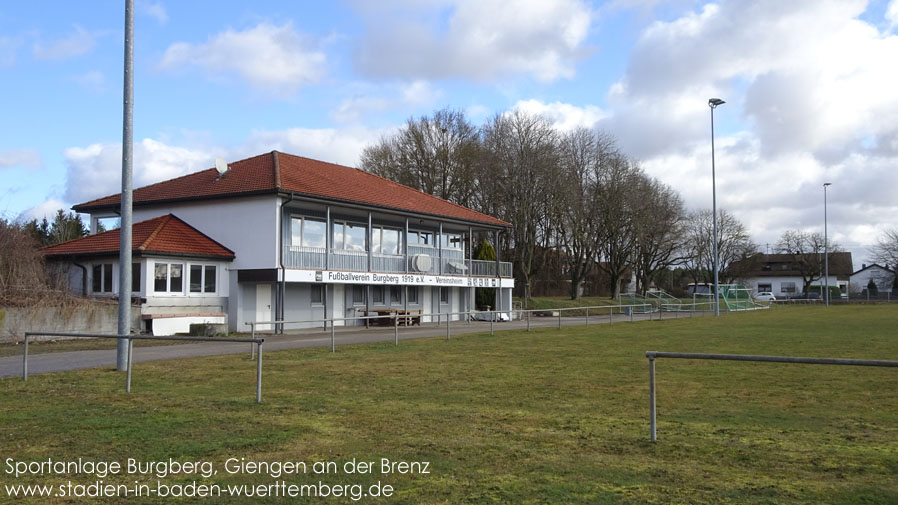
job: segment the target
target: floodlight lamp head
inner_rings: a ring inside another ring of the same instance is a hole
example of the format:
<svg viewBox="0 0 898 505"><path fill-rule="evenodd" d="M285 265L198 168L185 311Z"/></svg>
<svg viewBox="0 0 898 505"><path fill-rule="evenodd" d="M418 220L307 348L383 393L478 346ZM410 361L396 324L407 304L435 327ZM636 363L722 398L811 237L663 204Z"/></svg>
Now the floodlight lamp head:
<svg viewBox="0 0 898 505"><path fill-rule="evenodd" d="M830 186L833 184L829 182L827 182L822 185L825 187Z"/></svg>
<svg viewBox="0 0 898 505"><path fill-rule="evenodd" d="M710 98L708 104L709 102L709 107L714 108L715 108L720 105L726 103L724 100L717 98Z"/></svg>

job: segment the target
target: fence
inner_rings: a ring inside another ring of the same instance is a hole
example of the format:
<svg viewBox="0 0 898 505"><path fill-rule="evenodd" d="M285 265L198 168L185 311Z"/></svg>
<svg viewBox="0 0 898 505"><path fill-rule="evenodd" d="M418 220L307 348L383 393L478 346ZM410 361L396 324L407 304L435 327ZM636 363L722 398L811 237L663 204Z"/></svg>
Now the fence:
<svg viewBox="0 0 898 505"><path fill-rule="evenodd" d="M254 337L249 339L205 337L163 337L130 335L125 336L101 334L63 333L51 332L26 332L24 337L23 368L22 377L25 382L28 378L28 345L30 337L47 336L81 338L95 338L118 339L123 338L128 340L126 384L125 391L130 393L131 387L132 368L133 340L187 341L201 342L205 341L226 342L236 342L256 344L258 352L256 386L256 402L261 403L262 355L262 346L264 339Z"/></svg>
<svg viewBox="0 0 898 505"><path fill-rule="evenodd" d="M656 409L655 386L655 360L659 358L694 359L761 362L771 362L801 364L865 366L890 367L898 367L898 361L849 359L837 358L813 358L803 357L748 355L715 354L646 351L646 356L649 360L650 432L651 441L656 441Z"/></svg>

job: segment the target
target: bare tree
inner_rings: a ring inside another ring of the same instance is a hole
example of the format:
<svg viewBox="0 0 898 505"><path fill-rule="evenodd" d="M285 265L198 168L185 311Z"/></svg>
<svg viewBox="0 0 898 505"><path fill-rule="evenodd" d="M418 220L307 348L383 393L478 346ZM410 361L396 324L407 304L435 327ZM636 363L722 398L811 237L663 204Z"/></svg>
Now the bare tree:
<svg viewBox="0 0 898 505"><path fill-rule="evenodd" d="M637 189L639 179L642 174L637 164L620 153L608 157L598 168L598 187L596 195L598 214L601 218L598 238L599 252L602 260L599 264L599 268L606 273L609 279L609 288L614 298L620 296L621 280L631 266L635 244L635 228L636 216L641 206Z"/></svg>
<svg viewBox="0 0 898 505"><path fill-rule="evenodd" d="M556 195L556 204L555 214L559 222L558 239L571 280L571 299L579 299L581 295L581 284L592 269L597 255L601 220L598 203L598 183L600 167L611 156L617 153L614 140L609 134L593 132L587 129L579 128L563 136L560 145L560 168L561 178Z"/></svg>
<svg viewBox="0 0 898 505"><path fill-rule="evenodd" d="M644 293L656 272L670 267L681 262L682 245L685 239L685 212L681 198L675 190L655 179L643 175L639 177L637 188L638 197L641 203L639 209L635 214L634 230L635 248L633 260L637 281L637 291Z"/></svg>
<svg viewBox="0 0 898 505"><path fill-rule="evenodd" d="M885 231L878 239L876 244L872 249L872 255L871 260L894 270L898 267L898 229L891 229Z"/></svg>
<svg viewBox="0 0 898 505"><path fill-rule="evenodd" d="M517 111L503 115L496 115L484 126L482 135L484 152L483 165L479 180L485 183L480 190L482 200L481 205L511 223L511 245L515 266L515 273L523 289L523 299L528 303L531 296L531 277L540 267L545 255L541 254L540 246L548 243L555 225L548 217L552 206L558 173L557 133L544 118Z"/></svg>
<svg viewBox="0 0 898 505"><path fill-rule="evenodd" d="M799 230L787 230L782 235L777 244L777 251L782 254L790 255L793 268L798 271L803 280L803 292L807 293L812 283L823 277L825 264L824 254L825 250L824 243L824 236L818 232L807 232ZM829 242L828 249L829 254L839 251L840 246Z"/></svg>
<svg viewBox="0 0 898 505"><path fill-rule="evenodd" d="M396 135L381 138L377 144L368 147L363 151L360 164L362 169L419 190L462 205L471 206L475 186L474 180L478 162L479 141L477 128L468 122L463 112L446 108L416 119L410 118L405 126Z"/></svg>
<svg viewBox="0 0 898 505"><path fill-rule="evenodd" d="M694 282L713 282L713 212L709 209L701 209L690 214L686 221L686 240L682 264ZM718 276L721 283L729 283L739 277L742 271L732 268L734 263L741 263L758 253L758 246L752 242L744 225L723 209L718 212Z"/></svg>

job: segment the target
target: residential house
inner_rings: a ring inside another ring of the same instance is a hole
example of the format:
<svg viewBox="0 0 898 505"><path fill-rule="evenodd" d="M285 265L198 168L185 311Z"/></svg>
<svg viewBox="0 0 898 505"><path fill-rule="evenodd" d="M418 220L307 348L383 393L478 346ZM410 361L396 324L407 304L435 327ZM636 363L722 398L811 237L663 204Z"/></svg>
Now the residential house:
<svg viewBox="0 0 898 505"><path fill-rule="evenodd" d="M801 293L804 288L804 277L795 255L789 254L758 254L748 260L750 267L741 270L739 281L755 293L762 292L772 292L777 298L787 298ZM843 296L847 295L849 281L852 270L852 260L850 252L834 252L829 254L829 285L838 286ZM822 266L819 275L814 275L811 286L824 286ZM819 254L819 263L823 266L823 254ZM733 267L739 268L738 261Z"/></svg>
<svg viewBox="0 0 898 505"><path fill-rule="evenodd" d="M871 281L876 285L876 293L889 293L893 292L895 284L895 271L886 266L884 267L874 263L869 265L863 264L861 269L851 274L849 285L849 291L852 296L860 296L866 293L868 286Z"/></svg>

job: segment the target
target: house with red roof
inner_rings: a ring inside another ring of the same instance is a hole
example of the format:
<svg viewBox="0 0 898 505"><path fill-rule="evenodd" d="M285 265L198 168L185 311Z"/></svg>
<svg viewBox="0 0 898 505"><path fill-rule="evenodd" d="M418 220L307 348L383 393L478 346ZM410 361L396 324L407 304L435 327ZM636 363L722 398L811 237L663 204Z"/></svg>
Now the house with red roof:
<svg viewBox="0 0 898 505"><path fill-rule="evenodd" d="M510 263L472 259L473 236L486 234L496 240L509 223L357 169L273 151L272 152L140 188L133 191L134 297L140 299L144 328L157 334L184 331L191 321L225 322L231 331L245 331L247 322L285 321L277 329L322 326L322 318L334 319L336 325L364 324L358 318L366 314L421 314L421 322L463 318L457 313L474 310L474 290L479 287L497 288L495 309L511 311L511 293L514 283ZM118 231L97 233L99 220L119 215L120 195L112 195L73 206L74 211L90 214L92 235L44 249L48 259L70 263L73 288L94 296L117 296Z"/></svg>

